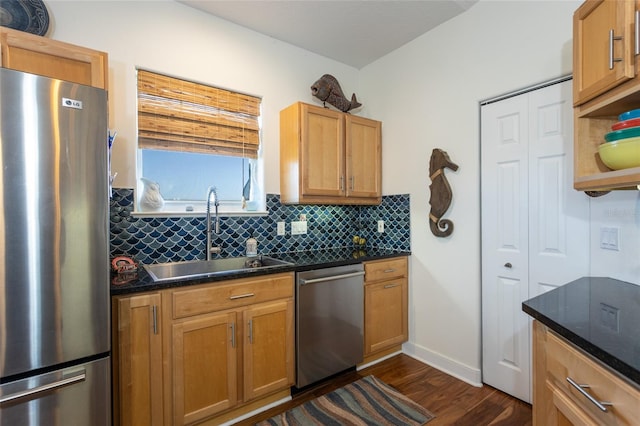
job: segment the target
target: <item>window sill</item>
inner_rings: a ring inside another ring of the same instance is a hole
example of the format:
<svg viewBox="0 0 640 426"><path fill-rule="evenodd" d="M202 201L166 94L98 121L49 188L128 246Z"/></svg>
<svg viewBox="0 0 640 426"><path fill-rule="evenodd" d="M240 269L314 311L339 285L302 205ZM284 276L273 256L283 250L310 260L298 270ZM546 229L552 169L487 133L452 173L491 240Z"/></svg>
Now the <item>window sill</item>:
<svg viewBox="0 0 640 426"><path fill-rule="evenodd" d="M203 202L167 202L161 210L155 211L149 211L139 210L136 205L136 210L131 213L134 217L202 217L206 216L206 204ZM240 203L230 202L224 203L222 201L218 209L218 217L256 216L266 216L268 213L264 207L254 210L246 210L242 208ZM214 215L214 207L211 205L211 214Z"/></svg>
<svg viewBox="0 0 640 426"><path fill-rule="evenodd" d="M193 211L189 212L185 211L174 211L164 210L155 212L135 211L130 214L135 217L206 217L206 211ZM255 211L218 211L218 217L228 217L251 216L264 216L268 215L268 212L263 210L259 210Z"/></svg>

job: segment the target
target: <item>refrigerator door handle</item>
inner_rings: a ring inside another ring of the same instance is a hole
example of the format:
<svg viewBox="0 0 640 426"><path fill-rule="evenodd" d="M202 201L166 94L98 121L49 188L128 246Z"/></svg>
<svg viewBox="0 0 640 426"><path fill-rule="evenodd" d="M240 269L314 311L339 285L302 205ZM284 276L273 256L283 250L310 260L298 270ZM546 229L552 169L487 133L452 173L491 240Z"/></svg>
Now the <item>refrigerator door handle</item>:
<svg viewBox="0 0 640 426"><path fill-rule="evenodd" d="M55 389L76 383L81 382L86 380L86 370L82 369L72 376L64 378L64 379L47 384L17 392L4 396L0 397L0 404L4 404L19 399L27 398L39 393Z"/></svg>

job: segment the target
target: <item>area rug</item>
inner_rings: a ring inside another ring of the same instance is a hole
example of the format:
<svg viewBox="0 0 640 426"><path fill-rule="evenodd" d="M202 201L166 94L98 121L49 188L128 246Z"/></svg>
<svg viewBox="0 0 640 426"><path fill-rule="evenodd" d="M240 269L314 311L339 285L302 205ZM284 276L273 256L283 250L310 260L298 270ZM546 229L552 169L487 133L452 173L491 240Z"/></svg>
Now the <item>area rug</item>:
<svg viewBox="0 0 640 426"><path fill-rule="evenodd" d="M256 426L316 426L320 425L325 426L365 425L370 426L409 425L416 426L423 425L436 416L375 377L370 375L325 395L305 403L286 412L256 424Z"/></svg>

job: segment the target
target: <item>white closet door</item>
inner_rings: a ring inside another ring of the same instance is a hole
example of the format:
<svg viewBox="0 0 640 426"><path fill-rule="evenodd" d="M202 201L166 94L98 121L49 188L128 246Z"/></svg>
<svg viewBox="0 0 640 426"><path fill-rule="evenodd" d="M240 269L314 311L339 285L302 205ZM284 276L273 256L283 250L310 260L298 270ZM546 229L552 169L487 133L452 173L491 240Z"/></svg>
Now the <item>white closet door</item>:
<svg viewBox="0 0 640 426"><path fill-rule="evenodd" d="M528 157L529 117L527 96L521 95L482 107L481 127L482 241L483 381L520 399L528 401L530 397L529 382L530 360L528 352L528 319L519 309L519 305L528 297Z"/></svg>
<svg viewBox="0 0 640 426"><path fill-rule="evenodd" d="M589 198L584 192L573 190L573 128L572 91L571 80L561 84L557 84L529 93L530 116L529 157L530 178L529 183L529 284L529 297L534 297L544 292L589 274Z"/></svg>
<svg viewBox="0 0 640 426"><path fill-rule="evenodd" d="M587 274L589 238L588 214L589 202L586 195L573 189L573 134L571 82L566 81L484 106L481 111L482 241L483 381L488 384L527 402L531 402L531 343L530 318L520 310L522 301Z"/></svg>

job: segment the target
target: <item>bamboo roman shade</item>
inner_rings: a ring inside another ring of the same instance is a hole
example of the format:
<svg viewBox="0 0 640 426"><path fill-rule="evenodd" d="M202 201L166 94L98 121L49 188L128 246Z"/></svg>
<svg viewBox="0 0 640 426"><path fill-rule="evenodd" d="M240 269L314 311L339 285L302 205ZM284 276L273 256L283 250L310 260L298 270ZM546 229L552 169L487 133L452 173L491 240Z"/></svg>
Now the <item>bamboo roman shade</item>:
<svg viewBox="0 0 640 426"><path fill-rule="evenodd" d="M143 70L138 70L138 148L180 151L257 158L259 147L259 130L260 98L171 77Z"/></svg>

